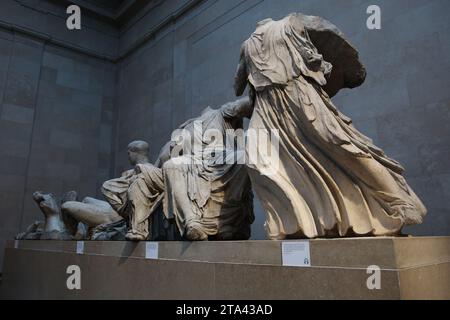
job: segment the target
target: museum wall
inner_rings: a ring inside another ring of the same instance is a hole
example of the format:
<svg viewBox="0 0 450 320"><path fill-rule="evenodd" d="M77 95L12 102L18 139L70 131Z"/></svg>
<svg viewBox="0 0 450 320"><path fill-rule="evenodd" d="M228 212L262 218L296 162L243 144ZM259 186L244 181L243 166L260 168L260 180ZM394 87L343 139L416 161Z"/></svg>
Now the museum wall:
<svg viewBox="0 0 450 320"><path fill-rule="evenodd" d="M0 5L0 264L1 266L5 239L10 239L34 221L43 219L41 212L32 199L32 193L38 189L58 195L69 190L77 190L81 196L96 195L101 182L111 176L112 162L112 146L116 66L112 63L92 56L96 51L99 55L113 51L105 44L117 38L106 36L108 30L106 26L101 33L90 27L92 23L86 19L86 27L78 37L67 31L64 12L44 1L28 1L30 6L19 5L19 2L1 0ZM117 43L112 43L115 50Z"/></svg>
<svg viewBox="0 0 450 320"><path fill-rule="evenodd" d="M293 11L323 16L338 26L358 49L367 69L367 81L358 89L341 91L334 99L337 107L353 119L356 127L369 136L392 157L404 164L408 181L429 208L429 214L423 225L404 229L416 235L450 235L450 113L450 91L446 86L450 78L450 21L447 16L450 8L450 2L446 0L351 0L279 0L232 0L222 1L207 0L183 13L183 1L165 1L148 14L124 29L120 38L119 52L126 57L119 63L118 104L118 121L116 147L116 175L127 167L125 148L128 142L134 139L147 139L151 144L151 155L155 160L160 149L170 136L170 131L190 117L197 116L206 106L217 106L234 98L232 82L241 44L253 31L257 22L267 17L280 18ZM382 14L382 30L368 30L366 8L372 4L379 4ZM264 218L260 206L256 204L257 218L253 230L254 238L264 238L263 222ZM144 43L136 49L135 43Z"/></svg>

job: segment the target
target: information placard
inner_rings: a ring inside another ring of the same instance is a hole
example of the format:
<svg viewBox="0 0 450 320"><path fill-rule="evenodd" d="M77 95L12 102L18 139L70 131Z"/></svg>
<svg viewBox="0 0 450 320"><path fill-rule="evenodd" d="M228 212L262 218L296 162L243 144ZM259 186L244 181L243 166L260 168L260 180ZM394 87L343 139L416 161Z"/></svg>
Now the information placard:
<svg viewBox="0 0 450 320"><path fill-rule="evenodd" d="M77 241L76 248L76 253L79 254L84 254L84 241Z"/></svg>
<svg viewBox="0 0 450 320"><path fill-rule="evenodd" d="M145 251L145 258L148 259L158 259L158 252L159 246L158 242L146 242Z"/></svg>
<svg viewBox="0 0 450 320"><path fill-rule="evenodd" d="M282 242L282 262L283 266L311 267L310 249L310 245L309 241L290 241L288 242Z"/></svg>

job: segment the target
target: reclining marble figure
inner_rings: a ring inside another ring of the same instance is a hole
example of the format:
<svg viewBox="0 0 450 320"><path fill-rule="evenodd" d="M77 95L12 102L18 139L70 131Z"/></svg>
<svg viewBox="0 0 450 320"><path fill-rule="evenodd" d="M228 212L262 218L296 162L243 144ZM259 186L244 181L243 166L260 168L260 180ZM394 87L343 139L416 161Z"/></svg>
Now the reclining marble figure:
<svg viewBox="0 0 450 320"><path fill-rule="evenodd" d="M268 169L257 162L247 164L252 185L266 212L266 230L270 239L358 236L368 235L379 236L399 235L404 225L421 223L427 210L402 176L404 169L398 162L390 158L352 125L352 121L336 108L330 97L343 87L356 87L364 81L365 71L358 59L357 51L347 42L339 30L325 19L297 14L291 14L278 21L267 19L258 23L255 31L242 45L240 60L235 77L235 89L238 96L242 94L247 85L255 97L253 114L248 129L278 130L280 139L276 174L270 175L263 174ZM257 158L261 151L257 148Z"/></svg>
<svg viewBox="0 0 450 320"><path fill-rule="evenodd" d="M23 232L17 235L15 239L22 240L80 240L85 238L87 234L87 228L83 223L72 220L69 216L64 215L61 210L61 205L67 201L74 201L77 197L77 193L73 190L62 195L60 202L52 193L45 193L41 191L37 191L33 193L33 199L39 207L44 216L45 220L43 221L37 221L32 224Z"/></svg>
<svg viewBox="0 0 450 320"><path fill-rule="evenodd" d="M60 202L52 193L45 193L41 191L37 191L33 194L33 198L43 213L45 221L37 221L29 226L26 231L17 235L15 239L22 240L125 240L125 236L127 231L127 225L125 220L112 210L108 203L103 201L88 197L84 198L82 202L77 202L77 194L74 190L63 194Z"/></svg>
<svg viewBox="0 0 450 320"><path fill-rule="evenodd" d="M87 227L88 231L85 239L94 240L125 240L125 236L127 231L127 222L116 212L112 208L107 202L90 197L85 197L81 202L75 201L70 201L66 202L61 205L61 210L64 215L82 223Z"/></svg>

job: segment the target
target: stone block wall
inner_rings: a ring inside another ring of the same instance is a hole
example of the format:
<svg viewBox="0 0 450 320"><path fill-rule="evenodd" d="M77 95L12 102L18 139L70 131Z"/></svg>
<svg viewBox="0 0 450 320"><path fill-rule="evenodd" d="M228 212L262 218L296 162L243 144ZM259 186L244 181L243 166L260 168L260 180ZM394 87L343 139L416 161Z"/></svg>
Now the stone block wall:
<svg viewBox="0 0 450 320"><path fill-rule="evenodd" d="M32 193L37 190L51 192L58 196L62 193L71 190L77 190L81 197L98 195L100 183L113 175L113 131L114 127L116 67L114 63L56 45L51 41L14 28L12 22L25 24L35 32L47 24L41 20L43 14L26 7L20 7L15 1L0 1L0 21L9 28L0 28L0 265L2 265L3 247L6 239L13 239L16 234L35 221L43 218L40 210L32 199ZM51 20L58 28L43 30L48 36L57 37L56 33L65 29L65 21L62 17ZM87 29L83 32L94 41L95 36ZM61 37L69 47L74 39ZM93 45L88 50L101 50Z"/></svg>

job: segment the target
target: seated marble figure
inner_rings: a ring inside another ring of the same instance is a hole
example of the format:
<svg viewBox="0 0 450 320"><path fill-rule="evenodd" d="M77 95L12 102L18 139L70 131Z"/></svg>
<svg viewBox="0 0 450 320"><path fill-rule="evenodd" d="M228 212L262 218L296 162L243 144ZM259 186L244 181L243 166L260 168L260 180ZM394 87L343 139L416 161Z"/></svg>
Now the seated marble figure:
<svg viewBox="0 0 450 320"><path fill-rule="evenodd" d="M243 98L236 101L227 103L216 109L206 108L199 117L189 120L179 127L172 135L173 141L181 141L181 145L188 143L189 147L182 150L179 154L173 153L170 159L163 164L163 171L165 187L164 211L168 219L174 218L181 235L188 240L194 241L201 240L248 240L252 231L250 227L254 220L253 205L253 196L249 177L246 170L244 157L245 149L234 141L232 133L243 129L243 118L249 118L252 113L252 104L249 98Z"/></svg>
<svg viewBox="0 0 450 320"><path fill-rule="evenodd" d="M163 196L164 189L161 169L148 162L148 156L149 146L147 142L143 141L133 141L128 146L128 155L129 161L133 168L122 173L121 177L103 182L102 193L107 201L104 201L92 198L86 198L81 202L71 201L65 202L62 206L62 212L73 218L86 224L90 227L95 227L102 226L103 229L111 224L128 224L128 229L125 238L129 240L145 240L149 239L149 217L154 210L160 203Z"/></svg>

